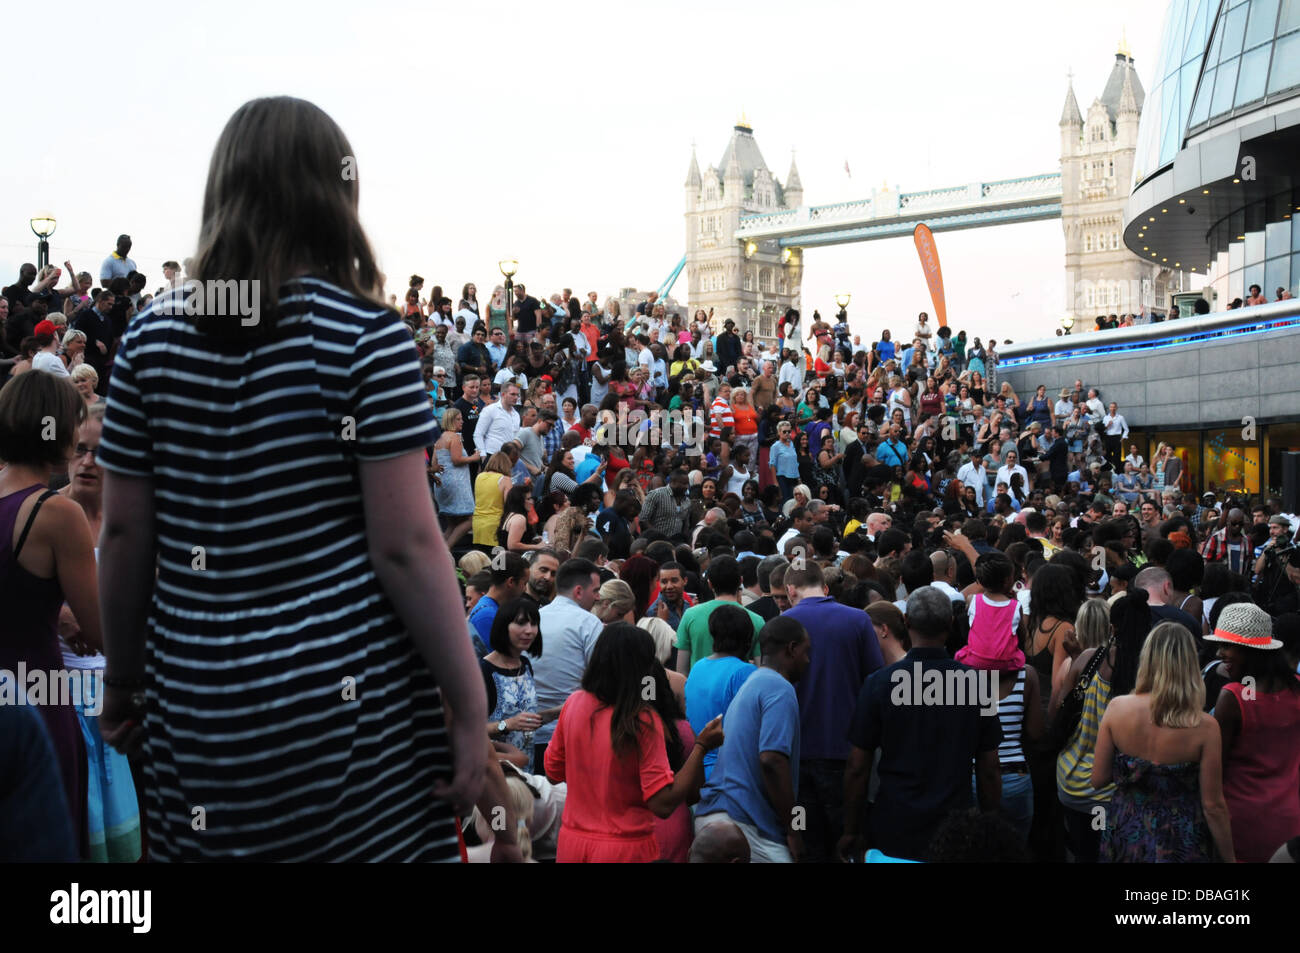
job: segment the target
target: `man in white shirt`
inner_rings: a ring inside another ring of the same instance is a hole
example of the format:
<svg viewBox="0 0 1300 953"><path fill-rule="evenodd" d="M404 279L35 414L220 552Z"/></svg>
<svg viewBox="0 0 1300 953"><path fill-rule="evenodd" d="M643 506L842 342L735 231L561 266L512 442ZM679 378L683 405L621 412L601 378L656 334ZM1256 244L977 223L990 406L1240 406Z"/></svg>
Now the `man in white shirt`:
<svg viewBox="0 0 1300 953"><path fill-rule="evenodd" d="M995 483L1004 483L1010 488L1012 474L1019 473L1022 479L1022 489L1026 496L1031 488L1027 472L1024 467L1019 465L1019 458L1016 450L1008 450L1005 455L1005 462L999 469L995 477Z"/></svg>
<svg viewBox="0 0 1300 953"><path fill-rule="evenodd" d="M1105 415L1105 410L1100 400L1098 391L1094 388L1090 388L1087 392L1087 399L1084 406L1091 421L1095 422L1102 419Z"/></svg>
<svg viewBox="0 0 1300 953"><path fill-rule="evenodd" d="M540 610L541 626L546 632L546 653L532 662L538 710L544 722L534 735L534 770L540 774L546 747L554 732L553 721L566 700L581 687L582 678L593 649L604 628L599 618L590 611L598 595L600 579L597 567L588 560L574 558L565 562L556 574L556 597Z"/></svg>
<svg viewBox="0 0 1300 953"><path fill-rule="evenodd" d="M954 602L964 604L964 598L959 590L955 588L957 563L955 559L944 550L935 550L929 557L933 567L934 573L932 585L946 595Z"/></svg>
<svg viewBox="0 0 1300 953"><path fill-rule="evenodd" d="M1115 470L1120 471L1124 467L1121 459L1122 443L1129 435L1129 428L1125 419L1118 411L1117 402L1111 402L1102 422L1106 429L1104 442L1106 450L1106 456Z"/></svg>
<svg viewBox="0 0 1300 953"><path fill-rule="evenodd" d="M974 488L978 505L983 508L987 483L984 465L984 454L972 455L970 460L958 470L956 477L964 486Z"/></svg>
<svg viewBox="0 0 1300 953"><path fill-rule="evenodd" d="M1059 395L1059 398L1054 407L1054 415L1060 423L1069 418L1073 411L1074 405L1071 399L1071 391L1067 388L1062 388Z"/></svg>
<svg viewBox="0 0 1300 953"><path fill-rule="evenodd" d="M31 369L45 371L59 377L70 377L69 373L62 360L57 354L58 342L57 336L51 335L49 343L32 357Z"/></svg>
<svg viewBox="0 0 1300 953"><path fill-rule="evenodd" d="M502 386L499 400L483 409L479 417L474 436L475 445L486 457L499 452L505 442L514 439L520 428L520 415L514 408L519 396L519 386L511 380Z"/></svg>

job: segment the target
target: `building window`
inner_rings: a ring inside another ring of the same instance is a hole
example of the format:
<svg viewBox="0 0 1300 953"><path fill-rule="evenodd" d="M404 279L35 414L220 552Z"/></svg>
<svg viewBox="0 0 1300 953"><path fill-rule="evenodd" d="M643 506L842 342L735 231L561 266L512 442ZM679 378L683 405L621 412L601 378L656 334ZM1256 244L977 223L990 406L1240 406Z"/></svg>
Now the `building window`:
<svg viewBox="0 0 1300 953"><path fill-rule="evenodd" d="M1086 254L1092 251L1092 237L1091 233L1085 235L1084 240L1084 250Z"/></svg>
<svg viewBox="0 0 1300 953"><path fill-rule="evenodd" d="M1094 308L1096 303L1096 298L1095 289L1091 286L1086 289L1086 303L1089 308Z"/></svg>
<svg viewBox="0 0 1300 953"><path fill-rule="evenodd" d="M1114 159L1107 160L1107 176L1114 178Z"/></svg>
<svg viewBox="0 0 1300 953"><path fill-rule="evenodd" d="M747 270L744 277L743 287L745 291L753 291L753 276L752 272Z"/></svg>
<svg viewBox="0 0 1300 953"><path fill-rule="evenodd" d="M1111 250L1118 250L1119 246L1119 233L1116 231L1112 231L1110 246Z"/></svg>

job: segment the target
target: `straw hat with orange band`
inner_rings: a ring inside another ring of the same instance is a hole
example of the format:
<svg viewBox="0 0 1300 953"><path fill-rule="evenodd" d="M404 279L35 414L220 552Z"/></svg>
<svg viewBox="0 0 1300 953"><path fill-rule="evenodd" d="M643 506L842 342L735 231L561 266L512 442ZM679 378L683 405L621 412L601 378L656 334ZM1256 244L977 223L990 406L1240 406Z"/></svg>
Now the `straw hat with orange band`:
<svg viewBox="0 0 1300 953"><path fill-rule="evenodd" d="M1251 603L1237 603L1224 607L1213 634L1204 636L1206 640L1233 644L1255 649L1268 650L1280 649L1283 645L1282 641L1272 637L1272 619L1265 610Z"/></svg>

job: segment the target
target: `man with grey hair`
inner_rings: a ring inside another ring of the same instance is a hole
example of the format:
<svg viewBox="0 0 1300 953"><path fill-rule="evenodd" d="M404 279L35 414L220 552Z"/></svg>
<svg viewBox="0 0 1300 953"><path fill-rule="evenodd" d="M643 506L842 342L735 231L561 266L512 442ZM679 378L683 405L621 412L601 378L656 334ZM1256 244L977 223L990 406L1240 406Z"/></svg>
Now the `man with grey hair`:
<svg viewBox="0 0 1300 953"><path fill-rule="evenodd" d="M703 519L695 528L692 535L692 546L694 546L701 532L711 527L720 522L726 523L727 515L725 510L719 507L714 507L705 512Z"/></svg>
<svg viewBox="0 0 1300 953"><path fill-rule="evenodd" d="M1200 626L1194 617L1171 603L1172 581L1170 574L1163 567L1149 566L1140 571L1133 581L1133 586L1144 590L1148 596L1148 604L1155 622L1171 621L1181 624L1198 640L1201 635Z"/></svg>
<svg viewBox="0 0 1300 953"><path fill-rule="evenodd" d="M951 812L969 808L971 764L974 760L979 807L986 812L996 811L1001 801L1001 777L997 749L1003 737L995 707L990 713L970 691L953 692L973 670L949 657L945 647L953 622L953 604L947 595L931 585L916 589L908 598L906 620L912 648L902 659L866 678L848 731L851 748L845 774L844 833L837 849L842 861L862 861L864 843L863 810L875 749L880 749L879 788L868 821L871 845L890 857L923 861L935 830Z"/></svg>

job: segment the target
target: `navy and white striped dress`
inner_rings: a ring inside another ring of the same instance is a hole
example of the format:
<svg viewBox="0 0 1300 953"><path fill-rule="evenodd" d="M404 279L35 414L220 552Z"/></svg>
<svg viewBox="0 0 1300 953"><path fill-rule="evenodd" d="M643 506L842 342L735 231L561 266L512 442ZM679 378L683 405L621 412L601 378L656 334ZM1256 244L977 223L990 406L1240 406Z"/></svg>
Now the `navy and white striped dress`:
<svg viewBox="0 0 1300 953"><path fill-rule="evenodd" d="M317 279L303 279L287 291L271 340L254 345L220 342L199 333L183 314L165 315L154 304L131 322L116 357L98 462L115 473L153 479L159 573L149 622L146 781L150 853L157 860L456 860L459 847L449 808L431 794L435 778L451 778L451 757L438 690L376 578L368 556L357 462L393 457L431 444L434 425L409 334L396 315Z"/></svg>

